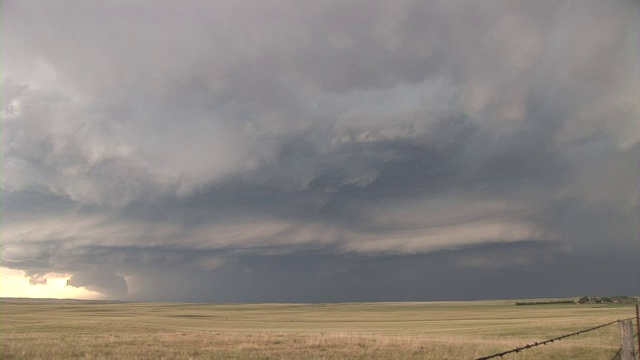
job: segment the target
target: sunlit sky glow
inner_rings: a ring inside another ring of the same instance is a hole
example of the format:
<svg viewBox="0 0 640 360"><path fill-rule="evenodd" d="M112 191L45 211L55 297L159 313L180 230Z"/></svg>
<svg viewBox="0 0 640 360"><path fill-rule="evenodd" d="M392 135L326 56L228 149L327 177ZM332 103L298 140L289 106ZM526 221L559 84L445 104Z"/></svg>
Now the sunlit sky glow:
<svg viewBox="0 0 640 360"><path fill-rule="evenodd" d="M31 284L24 271L11 269L2 267L0 270L0 297L48 298L63 299L100 299L104 297L102 294L81 288L71 286L67 286L67 281L72 274L59 274L53 273L45 274L47 281L41 284Z"/></svg>

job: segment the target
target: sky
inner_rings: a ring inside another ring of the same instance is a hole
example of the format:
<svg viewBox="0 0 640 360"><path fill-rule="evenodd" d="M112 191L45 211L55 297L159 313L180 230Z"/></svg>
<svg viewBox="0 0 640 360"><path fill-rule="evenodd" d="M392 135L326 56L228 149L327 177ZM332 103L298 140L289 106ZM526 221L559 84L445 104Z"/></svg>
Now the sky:
<svg viewBox="0 0 640 360"><path fill-rule="evenodd" d="M265 302L411 301L630 295L640 295L640 19L639 1L484 1L362 0L294 1L3 1L0 7L1 156L0 296L89 298L140 301Z"/></svg>

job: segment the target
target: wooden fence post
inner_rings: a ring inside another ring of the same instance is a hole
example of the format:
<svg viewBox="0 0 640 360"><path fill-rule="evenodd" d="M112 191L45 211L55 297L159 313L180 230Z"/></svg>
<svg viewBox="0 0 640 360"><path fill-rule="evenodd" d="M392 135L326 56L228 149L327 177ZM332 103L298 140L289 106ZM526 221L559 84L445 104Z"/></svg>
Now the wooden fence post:
<svg viewBox="0 0 640 360"><path fill-rule="evenodd" d="M619 322L619 326L621 333L621 349L622 347L621 356L621 360L635 360L635 354L633 336L634 338L632 320L628 319L629 320L623 320Z"/></svg>
<svg viewBox="0 0 640 360"><path fill-rule="evenodd" d="M637 355L640 355L640 314L639 305L637 304L635 305L636 313L636 330L637 328L636 334L638 337L638 344Z"/></svg>

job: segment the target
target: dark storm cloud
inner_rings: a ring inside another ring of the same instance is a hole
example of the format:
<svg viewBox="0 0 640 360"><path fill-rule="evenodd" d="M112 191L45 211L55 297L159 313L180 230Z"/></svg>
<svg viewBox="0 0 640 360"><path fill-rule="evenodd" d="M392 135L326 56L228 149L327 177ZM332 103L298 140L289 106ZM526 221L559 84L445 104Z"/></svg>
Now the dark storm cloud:
<svg viewBox="0 0 640 360"><path fill-rule="evenodd" d="M611 253L638 254L639 171L637 2L559 2L384 1L155 3L29 3L9 1L2 4L2 152L2 265L23 270L33 283L44 283L47 272L70 273L69 285L96 290L118 298L235 301L317 301L469 298L550 295L594 291L638 292L625 279L608 281L608 274L636 271L639 257L627 256L613 262ZM586 282L575 278L572 286L540 280L555 270L576 278L592 263L602 264L591 291ZM519 286L532 281L538 287Z"/></svg>
<svg viewBox="0 0 640 360"><path fill-rule="evenodd" d="M99 292L113 298L120 298L126 295L128 291L128 287L125 279L118 275L107 269L92 269L88 270L83 270L75 272L69 279L67 282L67 286L80 287L86 288L87 290Z"/></svg>

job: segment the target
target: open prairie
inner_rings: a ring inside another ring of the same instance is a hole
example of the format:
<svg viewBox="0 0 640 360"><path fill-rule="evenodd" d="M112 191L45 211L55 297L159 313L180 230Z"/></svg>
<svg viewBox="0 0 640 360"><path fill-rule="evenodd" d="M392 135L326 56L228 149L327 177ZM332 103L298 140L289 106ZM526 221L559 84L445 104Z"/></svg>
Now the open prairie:
<svg viewBox="0 0 640 360"><path fill-rule="evenodd" d="M525 306L516 306L514 301L305 304L234 304L224 305L177 303L121 303L49 300L3 299L1 305L1 348L3 359L471 359L584 329L615 320L635 316L632 305L578 305L568 304ZM610 359L619 347L619 331L616 324L516 354L507 355L504 359Z"/></svg>

